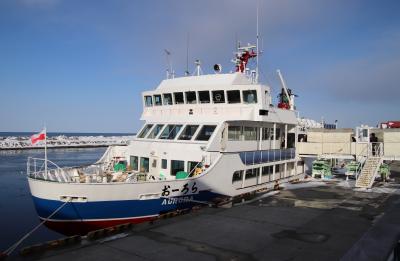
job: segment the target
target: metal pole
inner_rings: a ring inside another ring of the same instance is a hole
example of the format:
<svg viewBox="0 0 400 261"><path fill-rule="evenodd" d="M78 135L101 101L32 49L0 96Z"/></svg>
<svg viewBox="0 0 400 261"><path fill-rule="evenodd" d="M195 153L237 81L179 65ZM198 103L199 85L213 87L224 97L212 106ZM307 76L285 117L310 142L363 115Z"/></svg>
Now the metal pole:
<svg viewBox="0 0 400 261"><path fill-rule="evenodd" d="M257 47L256 53L257 51L256 60L256 83L258 83L259 73L259 1L257 1L257 6L256 23L257 23L256 28L257 33L256 40L256 49Z"/></svg>
<svg viewBox="0 0 400 261"><path fill-rule="evenodd" d="M44 174L46 181L47 179L47 133L46 126L44 130L45 134L45 176Z"/></svg>

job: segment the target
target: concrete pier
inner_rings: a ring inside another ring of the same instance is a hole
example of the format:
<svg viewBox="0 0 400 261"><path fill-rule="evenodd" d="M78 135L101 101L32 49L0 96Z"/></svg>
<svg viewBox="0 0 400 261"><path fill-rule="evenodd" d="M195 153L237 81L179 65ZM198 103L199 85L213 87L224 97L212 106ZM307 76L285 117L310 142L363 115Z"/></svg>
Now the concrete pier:
<svg viewBox="0 0 400 261"><path fill-rule="evenodd" d="M127 232L107 238L95 240L84 240L77 245L34 254L24 257L20 256L16 259L59 260L229 260L341 260L386 260L397 243L400 233L400 188L397 180L389 184L377 184L371 191L356 191L345 180L324 181L319 181L297 184L289 184L278 192L268 193L243 203L239 202L230 208L203 208L184 215L135 226Z"/></svg>

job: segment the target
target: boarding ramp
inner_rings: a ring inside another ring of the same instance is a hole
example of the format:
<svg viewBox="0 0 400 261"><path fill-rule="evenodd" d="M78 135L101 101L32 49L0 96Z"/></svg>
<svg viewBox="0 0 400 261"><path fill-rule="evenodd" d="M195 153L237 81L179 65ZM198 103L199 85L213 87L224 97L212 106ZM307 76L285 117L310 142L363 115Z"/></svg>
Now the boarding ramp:
<svg viewBox="0 0 400 261"><path fill-rule="evenodd" d="M358 188L371 188L374 182L376 176L378 172L380 166L382 162L382 158L379 156L372 156L367 158L362 168L360 173L357 178L355 186Z"/></svg>

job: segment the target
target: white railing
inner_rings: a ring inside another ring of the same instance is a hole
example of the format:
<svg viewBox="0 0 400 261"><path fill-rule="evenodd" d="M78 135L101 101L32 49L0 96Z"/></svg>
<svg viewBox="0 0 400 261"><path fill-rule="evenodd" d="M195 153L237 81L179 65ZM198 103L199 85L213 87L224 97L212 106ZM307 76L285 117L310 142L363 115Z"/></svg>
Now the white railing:
<svg viewBox="0 0 400 261"><path fill-rule="evenodd" d="M68 182L69 178L65 171L52 161L43 159L39 158L28 157L27 166L27 176L36 179L59 182ZM47 173L46 170L46 163L47 165Z"/></svg>
<svg viewBox="0 0 400 261"><path fill-rule="evenodd" d="M356 159L355 160L361 164L356 168L355 173L355 179L357 180L361 172L366 161L367 156L364 155L368 155L369 147L370 146L365 146L367 147L363 147L363 149L356 155Z"/></svg>
<svg viewBox="0 0 400 261"><path fill-rule="evenodd" d="M383 143L381 142L370 142L368 145L368 156L373 156L380 157L384 155L383 147Z"/></svg>
<svg viewBox="0 0 400 261"><path fill-rule="evenodd" d="M362 149L356 156L356 161L361 163L360 164L358 168L357 168L355 172L355 176L356 180L357 180L361 172L368 157L382 157L384 154L383 147L383 143L381 142L369 142L367 146Z"/></svg>
<svg viewBox="0 0 400 261"><path fill-rule="evenodd" d="M78 167L69 167L61 168L53 162L47 159L47 173L45 170L45 159L42 159L29 157L27 164L27 176L31 178L40 180L63 183L99 183L122 182L134 182L148 181L148 173L143 173L131 171L115 172L110 166L109 162L99 163Z"/></svg>

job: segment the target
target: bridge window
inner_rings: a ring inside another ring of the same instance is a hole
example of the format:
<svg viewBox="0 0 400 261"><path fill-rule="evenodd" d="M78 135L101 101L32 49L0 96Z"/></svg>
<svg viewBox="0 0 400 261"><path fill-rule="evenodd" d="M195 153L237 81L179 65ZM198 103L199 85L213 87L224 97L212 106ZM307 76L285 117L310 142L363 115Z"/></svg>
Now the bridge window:
<svg viewBox="0 0 400 261"><path fill-rule="evenodd" d="M233 183L236 181L241 181L243 176L243 170L239 170L241 171L236 171L233 173L232 182Z"/></svg>
<svg viewBox="0 0 400 261"><path fill-rule="evenodd" d="M228 129L228 140L233 141L237 140L235 141L241 140L241 133L242 127L240 126L229 126Z"/></svg>
<svg viewBox="0 0 400 261"><path fill-rule="evenodd" d="M161 95L154 95L154 104L157 106L161 106L162 104L162 102Z"/></svg>
<svg viewBox="0 0 400 261"><path fill-rule="evenodd" d="M213 102L216 103L225 103L225 97L224 92L223 90L220 90L216 91L212 91Z"/></svg>
<svg viewBox="0 0 400 261"><path fill-rule="evenodd" d="M138 157L136 156L130 156L130 165L131 169L137 171L139 166L138 165Z"/></svg>
<svg viewBox="0 0 400 261"><path fill-rule="evenodd" d="M147 138L151 139L155 139L163 127L165 125L161 124L157 124L152 130L148 136Z"/></svg>
<svg viewBox="0 0 400 261"><path fill-rule="evenodd" d="M209 91L200 91L198 92L199 98L199 102L202 103L210 103L210 95Z"/></svg>
<svg viewBox="0 0 400 261"><path fill-rule="evenodd" d="M153 127L153 124L147 124L142 130L138 136L138 138L144 138L152 127Z"/></svg>
<svg viewBox="0 0 400 261"><path fill-rule="evenodd" d="M162 104L166 105L170 105L174 104L172 102L172 95L169 93L165 93L167 94L163 94L163 101L164 103Z"/></svg>
<svg viewBox="0 0 400 261"><path fill-rule="evenodd" d="M196 138L196 140L203 141L208 141L211 136L213 133L216 127L215 125L204 125L201 129L199 133Z"/></svg>
<svg viewBox="0 0 400 261"><path fill-rule="evenodd" d="M160 139L174 139L182 127L182 125L167 125L164 129L159 138Z"/></svg>
<svg viewBox="0 0 400 261"><path fill-rule="evenodd" d="M256 90L246 90L248 91L243 91L243 102L246 103L257 103L257 94Z"/></svg>
<svg viewBox="0 0 400 261"><path fill-rule="evenodd" d="M145 96L145 106L147 107L151 107L153 103L152 102L152 96Z"/></svg>
<svg viewBox="0 0 400 261"><path fill-rule="evenodd" d="M149 158L145 157L141 157L140 160L140 172L149 172Z"/></svg>
<svg viewBox="0 0 400 261"><path fill-rule="evenodd" d="M257 140L258 134L258 128L256 127L244 127L244 131L243 132L244 136L244 140Z"/></svg>
<svg viewBox="0 0 400 261"><path fill-rule="evenodd" d="M174 93L175 104L184 104L184 97L182 92L178 92Z"/></svg>
<svg viewBox="0 0 400 261"><path fill-rule="evenodd" d="M240 97L240 91L238 90L230 90L232 91L227 91L227 97L228 103L232 104L235 103L239 103L241 102Z"/></svg>
<svg viewBox="0 0 400 261"><path fill-rule="evenodd" d="M184 129L182 133L178 139L181 140L191 140L193 136L197 129L198 129L199 125L187 125Z"/></svg>
<svg viewBox="0 0 400 261"><path fill-rule="evenodd" d="M194 91L190 91L185 93L186 95L186 100L188 104L195 104L197 103L196 96L196 92Z"/></svg>
<svg viewBox="0 0 400 261"><path fill-rule="evenodd" d="M176 173L180 171L184 171L184 161L175 160L171 160L171 174L172 176L176 176Z"/></svg>

